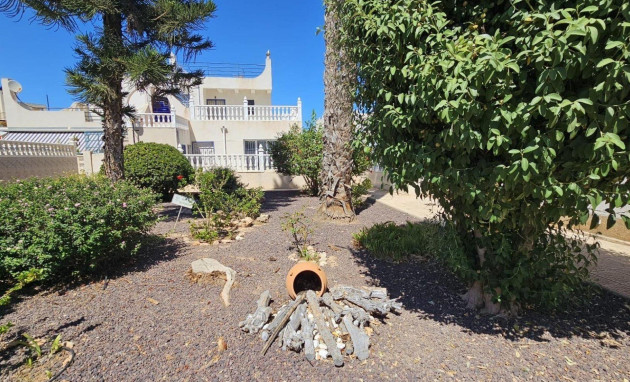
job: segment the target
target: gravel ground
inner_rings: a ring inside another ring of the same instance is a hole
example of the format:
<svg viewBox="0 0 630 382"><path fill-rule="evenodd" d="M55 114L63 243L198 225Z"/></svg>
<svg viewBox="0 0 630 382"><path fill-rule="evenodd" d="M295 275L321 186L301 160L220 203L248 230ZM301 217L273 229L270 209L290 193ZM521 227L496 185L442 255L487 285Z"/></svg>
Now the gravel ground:
<svg viewBox="0 0 630 382"><path fill-rule="evenodd" d="M107 288L101 280L48 293L37 293L24 297L4 319L16 323L18 332L27 332L35 337L62 334L63 339L74 343L77 358L61 377L69 381L302 380L523 380L630 380L630 302L608 293L599 294L583 307L554 315L531 313L512 319L485 317L466 309L458 297L465 289L450 274L431 261L411 264L396 264L375 260L352 248L351 234L376 222L414 220L409 216L378 203L364 210L352 224L315 222L314 247L327 252L329 284L376 285L388 288L392 297L400 297L404 311L375 324L370 357L367 361L349 360L343 368L335 368L331 361L308 364L303 355L283 351L274 345L264 358L258 354L263 345L259 336L242 333L236 324L255 309L255 302L262 291L269 289L274 299L272 305L275 309L288 301L283 282L287 271L294 263L288 258L291 252L289 237L279 229L283 214L304 208L308 215L315 215L317 199L286 192L267 193L263 212L272 215L269 223L250 229L243 240L215 246L197 245L185 237L189 215L165 241L153 244L133 265L117 265L119 273L109 275ZM237 282L231 293L232 306L225 308L219 299L220 285L191 283L186 275L192 261L203 257L212 257L237 271ZM172 230L177 208L167 204L164 211L165 218L154 230L154 234L165 234ZM6 353L0 357L0 380L14 374L17 356ZM218 337L224 337L228 349L220 354L215 350Z"/></svg>

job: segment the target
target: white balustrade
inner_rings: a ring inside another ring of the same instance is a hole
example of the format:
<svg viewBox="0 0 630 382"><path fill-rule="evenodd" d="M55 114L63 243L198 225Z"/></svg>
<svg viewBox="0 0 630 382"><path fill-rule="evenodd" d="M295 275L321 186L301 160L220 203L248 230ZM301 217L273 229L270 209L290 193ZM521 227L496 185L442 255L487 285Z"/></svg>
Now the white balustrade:
<svg viewBox="0 0 630 382"><path fill-rule="evenodd" d="M70 157L78 155L75 144L66 145L62 144L40 143L14 141L0 140L0 156L7 156L16 157L20 156L41 157Z"/></svg>
<svg viewBox="0 0 630 382"><path fill-rule="evenodd" d="M190 162L193 168L206 170L218 167L226 167L238 172L260 172L273 169L273 162L270 154L189 154L184 155Z"/></svg>
<svg viewBox="0 0 630 382"><path fill-rule="evenodd" d="M134 127L149 128L171 128L188 129L188 122L185 118L178 116L173 112L169 113L136 113L133 121Z"/></svg>
<svg viewBox="0 0 630 382"><path fill-rule="evenodd" d="M256 105L248 105L245 103L242 105L203 105L192 106L193 110L193 120L212 121L301 121L301 106Z"/></svg>

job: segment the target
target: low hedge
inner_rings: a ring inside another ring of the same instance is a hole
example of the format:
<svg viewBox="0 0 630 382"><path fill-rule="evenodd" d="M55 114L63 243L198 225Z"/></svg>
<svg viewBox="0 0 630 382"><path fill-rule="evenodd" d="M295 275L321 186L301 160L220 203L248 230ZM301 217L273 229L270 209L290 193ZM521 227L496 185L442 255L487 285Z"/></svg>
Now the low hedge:
<svg viewBox="0 0 630 382"><path fill-rule="evenodd" d="M76 175L58 178L32 179L0 185L0 280L5 286L13 284L26 272L37 269L41 280L59 280L93 272L106 263L133 255L139 247L140 238L157 222L157 216L153 209L156 203L156 195L149 190L139 188L128 181L120 181L113 184L102 176L89 177Z"/></svg>
<svg viewBox="0 0 630 382"><path fill-rule="evenodd" d="M124 150L124 155L125 177L138 186L148 188L161 195L166 200L168 196L173 194L177 188L186 184L191 180L194 174L194 170L188 160L175 148L166 144L140 142L135 144L126 146Z"/></svg>

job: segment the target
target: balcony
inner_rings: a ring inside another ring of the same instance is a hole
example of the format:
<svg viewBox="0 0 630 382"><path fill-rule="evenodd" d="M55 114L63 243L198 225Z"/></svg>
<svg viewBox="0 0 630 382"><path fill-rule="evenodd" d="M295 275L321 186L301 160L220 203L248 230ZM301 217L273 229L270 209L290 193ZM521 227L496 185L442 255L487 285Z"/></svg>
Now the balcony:
<svg viewBox="0 0 630 382"><path fill-rule="evenodd" d="M195 106L191 105L191 110L192 120L205 121L294 121L298 122L302 120L302 112L301 101L298 97L297 106L265 105L247 105L247 98L242 105L209 105Z"/></svg>
<svg viewBox="0 0 630 382"><path fill-rule="evenodd" d="M188 121L186 118L176 115L174 111L170 113L136 113L134 119L128 122L128 126L138 128L170 128L186 130L188 129Z"/></svg>
<svg viewBox="0 0 630 382"><path fill-rule="evenodd" d="M218 167L226 167L238 172L262 172L274 169L273 161L270 154L264 154L262 150L257 154L236 154L232 155L216 154L186 154L184 155L189 161L194 170L200 169L207 170Z"/></svg>

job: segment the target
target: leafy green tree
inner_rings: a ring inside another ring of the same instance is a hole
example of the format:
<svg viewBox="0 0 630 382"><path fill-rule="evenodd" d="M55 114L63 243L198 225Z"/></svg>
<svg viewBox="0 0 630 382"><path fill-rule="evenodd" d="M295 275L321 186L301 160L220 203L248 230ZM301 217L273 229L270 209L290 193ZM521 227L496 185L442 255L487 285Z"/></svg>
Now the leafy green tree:
<svg viewBox="0 0 630 382"><path fill-rule="evenodd" d="M323 139L323 128L314 111L310 121L306 122L305 128L301 129L297 126L292 126L289 132L281 133L270 149L270 153L277 171L284 175L291 176L304 176L309 195L319 195L321 191L319 177L322 171L322 162L324 150ZM362 147L350 148L352 159L352 175L361 175L370 167L370 162Z"/></svg>
<svg viewBox="0 0 630 382"><path fill-rule="evenodd" d="M608 203L606 226L612 226L619 217L613 208L628 204L630 165L628 152L630 104L630 3L622 0L575 0L571 1L517 0L431 2L424 0L348 0L341 11L343 41L359 72L355 103L365 114L363 136L373 150L373 159L383 165L395 187L414 186L418 195L436 197L444 208L446 217L454 223L468 249L462 254L453 253L445 260L473 285L466 297L470 305L496 312L499 308L540 305L554 306L582 286L593 258L592 247L584 251L572 235L566 237L561 219L568 216L570 226L587 221L592 207ZM594 214L592 220L596 225L600 218ZM620 216L629 226L630 217Z"/></svg>
<svg viewBox="0 0 630 382"><path fill-rule="evenodd" d="M270 153L277 171L284 175L291 176L302 176L305 180L308 192L312 195L319 195L319 176L321 172L322 165L323 139L322 128L318 125L314 111L311 118L303 130L297 125L292 126L289 132L282 133L270 148Z"/></svg>
<svg viewBox="0 0 630 382"><path fill-rule="evenodd" d="M330 218L352 220L355 215L352 204L351 189L353 162L351 146L353 138L353 104L352 97L353 69L340 38L340 23L339 12L344 0L325 0L325 21L324 36L326 45L325 58L324 85L325 98L324 103L324 127L323 134L324 154L322 160L322 170L320 174L321 199L320 212Z"/></svg>
<svg viewBox="0 0 630 382"><path fill-rule="evenodd" d="M133 114L134 110L124 102L123 80L139 91L150 90L156 95L175 94L189 87L200 84L202 71L185 72L168 59L171 51L182 52L187 59L212 46L211 42L196 32L202 28L204 21L212 17L216 6L211 0L150 0L146 1L136 0L0 0L0 11L11 16L19 16L29 7L35 11L33 18L48 26L60 26L74 31L78 22L89 22L96 26L93 33L77 35L78 45L75 51L80 61L73 67L66 69L67 81L72 93L80 100L99 107L102 111L104 133L105 173L112 181L124 178L123 149L124 117Z"/></svg>

